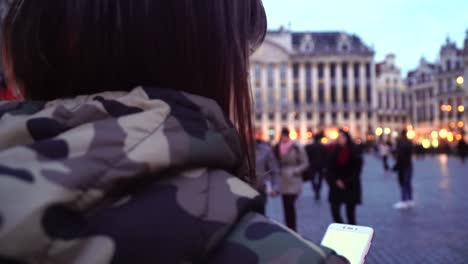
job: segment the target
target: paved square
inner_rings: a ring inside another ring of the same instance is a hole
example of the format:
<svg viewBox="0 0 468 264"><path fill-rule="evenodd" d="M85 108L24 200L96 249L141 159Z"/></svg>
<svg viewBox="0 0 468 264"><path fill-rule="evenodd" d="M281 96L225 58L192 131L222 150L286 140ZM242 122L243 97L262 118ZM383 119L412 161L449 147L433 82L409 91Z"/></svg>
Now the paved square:
<svg viewBox="0 0 468 264"><path fill-rule="evenodd" d="M396 175L384 175L380 160L368 154L365 159L365 165L362 176L363 192L363 205L358 207L357 214L358 224L373 227L376 233L372 247L366 263L373 264L404 264L421 263L468 264L468 162L464 164L457 158L444 156L429 156L415 160L413 182L415 198L417 205L414 209L399 211L392 208L393 204L399 200L400 194ZM310 183L306 183L304 187L304 191L297 203L299 233L318 244L321 240L327 227L332 222L328 201L328 188L322 189L322 202L315 202L312 195ZM283 217L280 197L269 201L267 214L282 223Z"/></svg>

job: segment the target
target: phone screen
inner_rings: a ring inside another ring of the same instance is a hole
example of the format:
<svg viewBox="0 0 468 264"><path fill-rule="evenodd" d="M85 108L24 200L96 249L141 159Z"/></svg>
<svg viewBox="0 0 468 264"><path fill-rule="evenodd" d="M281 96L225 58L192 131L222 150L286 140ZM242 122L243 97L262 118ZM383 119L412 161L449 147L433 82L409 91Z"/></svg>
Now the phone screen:
<svg viewBox="0 0 468 264"><path fill-rule="evenodd" d="M331 229L328 229L326 234L321 244L332 249L336 251L340 255L345 257L349 260L351 264L360 264L362 263L372 238L372 234L359 233L351 231Z"/></svg>

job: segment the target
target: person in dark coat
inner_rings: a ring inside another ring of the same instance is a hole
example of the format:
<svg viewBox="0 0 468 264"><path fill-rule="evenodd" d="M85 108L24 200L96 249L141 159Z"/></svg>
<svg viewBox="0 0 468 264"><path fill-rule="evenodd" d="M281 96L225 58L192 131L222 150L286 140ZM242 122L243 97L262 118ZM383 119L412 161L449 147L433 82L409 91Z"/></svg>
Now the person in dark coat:
<svg viewBox="0 0 468 264"><path fill-rule="evenodd" d="M309 162L309 168L307 172L307 178L311 180L312 188L315 194L315 198L317 201L320 200L320 195L323 179L324 179L327 167L327 155L328 153L326 147L321 143L321 139L322 135L317 133L314 137L314 142L306 146L305 150L307 154Z"/></svg>
<svg viewBox="0 0 468 264"><path fill-rule="evenodd" d="M337 144L333 149L330 155L327 177L328 183L330 187L329 199L333 220L337 223L344 223L340 211L343 204L346 206L346 212L348 224L355 225L356 221L355 211L357 205L361 204L362 200L361 196L361 184L360 175L363 163L362 157L355 145L349 133L340 130L340 135L338 139Z"/></svg>
<svg viewBox="0 0 468 264"><path fill-rule="evenodd" d="M398 180L400 185L401 191L401 201L396 203L394 206L395 209L407 209L415 206L413 199L413 190L412 185L413 171L412 156L413 146L412 142L408 139L406 130L401 131L401 136L397 143L395 155L396 162L393 169L398 175Z"/></svg>
<svg viewBox="0 0 468 264"><path fill-rule="evenodd" d="M458 144L458 153L462 162L464 163L466 158L468 154L468 148L467 144L464 139L461 139Z"/></svg>

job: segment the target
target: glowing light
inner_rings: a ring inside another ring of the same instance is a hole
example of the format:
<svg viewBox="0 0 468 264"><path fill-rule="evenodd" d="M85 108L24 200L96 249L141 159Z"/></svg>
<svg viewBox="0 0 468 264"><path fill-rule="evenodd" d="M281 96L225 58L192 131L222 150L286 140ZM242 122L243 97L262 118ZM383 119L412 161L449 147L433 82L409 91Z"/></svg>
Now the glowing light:
<svg viewBox="0 0 468 264"><path fill-rule="evenodd" d="M399 137L398 136L398 132L397 131L393 131L392 133L392 137L395 138Z"/></svg>
<svg viewBox="0 0 468 264"><path fill-rule="evenodd" d="M440 108L442 112L448 111L447 110L447 106L446 105L442 105Z"/></svg>
<svg viewBox="0 0 468 264"><path fill-rule="evenodd" d="M434 131L431 133L431 137L434 139L437 139L439 135L437 132L438 131Z"/></svg>
<svg viewBox="0 0 468 264"><path fill-rule="evenodd" d="M454 136L452 132L449 132L447 135L447 139L449 142L453 142L454 140Z"/></svg>
<svg viewBox="0 0 468 264"><path fill-rule="evenodd" d="M463 128L465 124L463 124L465 123L461 121L460 122L459 121L457 125L459 128Z"/></svg>
<svg viewBox="0 0 468 264"><path fill-rule="evenodd" d="M324 137L324 138L321 139L321 143L324 144L328 144L329 140L328 139Z"/></svg>
<svg viewBox="0 0 468 264"><path fill-rule="evenodd" d="M329 138L333 140L334 140L338 139L339 135L339 132L336 130L328 130L326 133L328 137Z"/></svg>
<svg viewBox="0 0 468 264"><path fill-rule="evenodd" d="M290 139L295 140L299 139L298 138L298 133L294 130L292 130L289 135L290 137Z"/></svg>
<svg viewBox="0 0 468 264"><path fill-rule="evenodd" d="M407 128L408 132L409 131L414 129L412 125L408 125Z"/></svg>
<svg viewBox="0 0 468 264"><path fill-rule="evenodd" d="M456 83L461 86L462 85L464 84L464 80L463 76L459 76L456 80Z"/></svg>
<svg viewBox="0 0 468 264"><path fill-rule="evenodd" d="M386 128L385 127L384 132L386 135L390 135L392 131L390 128Z"/></svg>
<svg viewBox="0 0 468 264"><path fill-rule="evenodd" d="M310 131L308 131L306 135L307 137L307 139L311 139L313 137L313 133Z"/></svg>
<svg viewBox="0 0 468 264"><path fill-rule="evenodd" d="M412 140L416 137L416 133L412 130L411 130L407 132L407 138L411 140Z"/></svg>
<svg viewBox="0 0 468 264"><path fill-rule="evenodd" d="M422 145L424 149L429 149L431 147L431 143L428 139L424 139L422 142Z"/></svg>
<svg viewBox="0 0 468 264"><path fill-rule="evenodd" d="M348 126L344 126L346 127L343 127L343 131L348 132L349 132L350 128Z"/></svg>
<svg viewBox="0 0 468 264"><path fill-rule="evenodd" d="M375 134L376 132L376 136L381 136L383 133L384 132L382 128L378 127L380 128L377 128Z"/></svg>
<svg viewBox="0 0 468 264"><path fill-rule="evenodd" d="M458 106L457 110L459 111L457 112L463 113L465 111L465 107L463 105L459 105L461 106Z"/></svg>
<svg viewBox="0 0 468 264"><path fill-rule="evenodd" d="M462 140L463 136L462 138L462 135L458 134L457 136L456 134L456 140L458 141Z"/></svg>
<svg viewBox="0 0 468 264"><path fill-rule="evenodd" d="M452 107L451 105L447 105L446 107L446 111L449 112L451 112L453 108Z"/></svg>
<svg viewBox="0 0 468 264"><path fill-rule="evenodd" d="M439 146L439 141L436 139L432 141L432 147L434 148L438 148Z"/></svg>
<svg viewBox="0 0 468 264"><path fill-rule="evenodd" d="M443 130L440 130L439 134L440 138L445 139L446 139L448 135L448 131L445 129L441 129Z"/></svg>

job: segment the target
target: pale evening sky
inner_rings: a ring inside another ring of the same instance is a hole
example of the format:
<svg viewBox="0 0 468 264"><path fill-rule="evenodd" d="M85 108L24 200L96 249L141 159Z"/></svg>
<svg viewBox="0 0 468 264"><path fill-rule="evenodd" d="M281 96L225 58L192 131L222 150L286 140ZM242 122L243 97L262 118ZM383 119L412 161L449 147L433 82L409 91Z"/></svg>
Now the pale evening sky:
<svg viewBox="0 0 468 264"><path fill-rule="evenodd" d="M387 53L392 52L397 55L397 63L402 69L404 74L418 65L419 60L424 55L431 63L437 59L440 47L448 36L457 43L458 47L462 47L468 25L468 0L263 0L268 19L269 29L277 29L282 25L287 26L290 22L293 31L345 31L349 33L354 33L360 36L367 45L373 45L376 51L376 60L381 62Z"/></svg>

